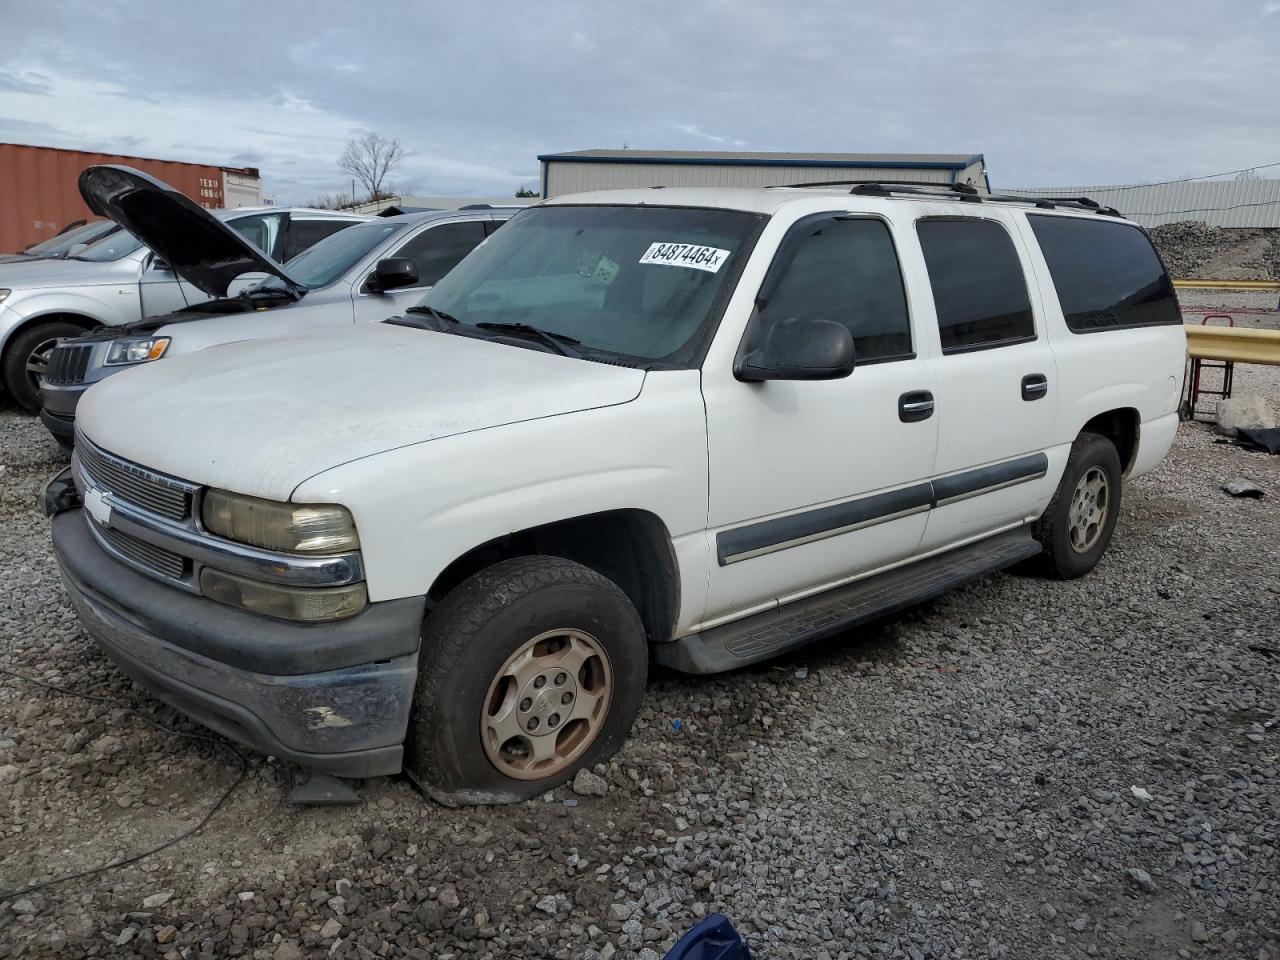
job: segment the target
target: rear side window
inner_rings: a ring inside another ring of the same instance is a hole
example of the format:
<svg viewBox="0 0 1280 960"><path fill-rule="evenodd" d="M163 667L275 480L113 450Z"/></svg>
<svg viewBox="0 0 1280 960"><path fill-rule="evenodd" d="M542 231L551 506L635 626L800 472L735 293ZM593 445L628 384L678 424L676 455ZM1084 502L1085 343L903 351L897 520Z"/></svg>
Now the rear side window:
<svg viewBox="0 0 1280 960"><path fill-rule="evenodd" d="M944 354L1002 346L1035 339L1034 322L1024 274L1011 237L1000 224L987 220L952 218L921 219L916 225L933 293Z"/></svg>
<svg viewBox="0 0 1280 960"><path fill-rule="evenodd" d="M1029 215L1028 219L1047 262L1068 328L1076 333L1182 322L1173 285L1149 239L1137 226L1082 218Z"/></svg>
<svg viewBox="0 0 1280 960"><path fill-rule="evenodd" d="M444 224L423 231L390 256L412 259L417 266L418 278L417 286L432 286L455 266L485 238L484 222L478 220Z"/></svg>
<svg viewBox="0 0 1280 960"><path fill-rule="evenodd" d="M751 338L763 343L774 323L789 318L829 320L845 325L853 336L857 362L912 356L910 324L899 263L887 224L875 219L832 219L813 225L811 235L800 245L777 287L759 314L758 325Z"/></svg>
<svg viewBox="0 0 1280 960"><path fill-rule="evenodd" d="M318 219L302 219L292 218L289 225L285 254L286 261L309 248L319 241L351 225L352 221L334 218Z"/></svg>

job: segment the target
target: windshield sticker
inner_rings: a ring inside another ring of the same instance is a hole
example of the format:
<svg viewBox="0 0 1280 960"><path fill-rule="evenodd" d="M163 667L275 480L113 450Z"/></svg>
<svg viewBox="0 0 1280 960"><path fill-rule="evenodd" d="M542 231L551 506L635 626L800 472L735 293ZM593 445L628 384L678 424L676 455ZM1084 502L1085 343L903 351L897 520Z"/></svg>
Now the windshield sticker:
<svg viewBox="0 0 1280 960"><path fill-rule="evenodd" d="M685 267L716 273L731 254L729 250L683 243L668 243L656 242L651 245L639 261L640 264L655 264Z"/></svg>

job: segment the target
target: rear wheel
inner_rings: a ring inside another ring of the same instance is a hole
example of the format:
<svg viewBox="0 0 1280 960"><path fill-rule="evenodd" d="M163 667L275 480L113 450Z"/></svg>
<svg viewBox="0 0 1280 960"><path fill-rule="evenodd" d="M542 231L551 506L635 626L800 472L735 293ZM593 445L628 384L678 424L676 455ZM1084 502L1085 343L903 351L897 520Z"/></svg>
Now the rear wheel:
<svg viewBox="0 0 1280 960"><path fill-rule="evenodd" d="M49 321L28 327L14 336L5 352L2 365L4 386L19 407L29 412L37 412L41 406L39 394L40 383L48 366L50 354L61 340L80 335L84 330L75 324L65 321Z"/></svg>
<svg viewBox="0 0 1280 960"><path fill-rule="evenodd" d="M525 800L570 779L579 770L608 758L621 747L642 702L647 669L647 641L635 608L614 582L581 565L561 558L525 557L501 562L474 575L450 593L426 620L406 763L418 783L444 803L489 803Z"/></svg>
<svg viewBox="0 0 1280 960"><path fill-rule="evenodd" d="M1107 438L1091 433L1082 433L1073 444L1063 476L1050 504L1036 525L1033 535L1045 548L1042 564L1050 574L1062 579L1071 579L1088 573L1098 564L1110 541L1118 518L1121 498L1121 464L1115 445Z"/></svg>

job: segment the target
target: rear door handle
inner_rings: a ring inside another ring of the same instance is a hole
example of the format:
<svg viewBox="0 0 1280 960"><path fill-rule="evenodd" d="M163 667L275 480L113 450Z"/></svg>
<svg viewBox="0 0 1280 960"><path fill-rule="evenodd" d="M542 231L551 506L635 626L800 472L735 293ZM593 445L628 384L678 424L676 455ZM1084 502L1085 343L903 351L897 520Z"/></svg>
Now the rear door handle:
<svg viewBox="0 0 1280 960"><path fill-rule="evenodd" d="M899 399L898 407L899 417L901 421L906 423L922 421L932 417L934 410L934 397L930 391L913 391L902 394Z"/></svg>
<svg viewBox="0 0 1280 960"><path fill-rule="evenodd" d="M1021 381L1021 396L1024 401L1032 401L1040 399L1048 394L1048 380L1044 374L1030 374L1023 377Z"/></svg>

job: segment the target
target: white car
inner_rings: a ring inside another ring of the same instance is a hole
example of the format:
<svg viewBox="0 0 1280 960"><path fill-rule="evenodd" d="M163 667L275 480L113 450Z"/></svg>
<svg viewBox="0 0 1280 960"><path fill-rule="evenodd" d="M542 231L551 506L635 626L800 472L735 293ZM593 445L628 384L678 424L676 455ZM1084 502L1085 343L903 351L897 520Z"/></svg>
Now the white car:
<svg viewBox="0 0 1280 960"><path fill-rule="evenodd" d="M171 264L126 230L117 230L62 259L32 259L0 265L0 384L21 408L34 412L40 408L39 386L52 350L60 340L79 335L101 325L122 325L209 300L209 293L175 273ZM278 262L292 257L324 237L369 217L355 214L299 208L260 207L208 212ZM83 176L96 169L102 182L114 176L120 189L130 189L138 178L158 184L149 176L129 168L102 166L88 169ZM189 246L198 247L201 237L198 233L186 239ZM102 183L101 192L109 193L110 184Z"/></svg>
<svg viewBox="0 0 1280 960"><path fill-rule="evenodd" d="M201 294L191 306L62 340L48 355L40 385L41 420L65 448L73 444L75 413L80 397L97 382L139 366L223 343L280 336L306 336L359 321L379 321L414 304L432 285L512 214L509 210L486 208L433 211L352 221L342 217L313 220L294 214L290 232L328 230L328 234L305 246L283 266L268 257L233 224L222 223L177 190L138 171L114 166L89 167L80 177L80 188L91 209L114 218L165 260L173 272Z"/></svg>
<svg viewBox="0 0 1280 960"><path fill-rule="evenodd" d="M619 749L641 705L649 660L699 674L751 665L1020 561L1035 560L1056 577L1083 576L1101 560L1119 515L1122 482L1151 470L1167 453L1177 429L1186 340L1170 279L1144 230L1095 205L858 182L847 187L635 190L558 198L521 213L469 255L407 315L338 335L216 347L107 381L84 397L74 464L45 491L54 544L70 596L88 632L129 674L205 723L261 750L329 774L358 777L406 770L446 803L533 797Z"/></svg>

